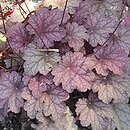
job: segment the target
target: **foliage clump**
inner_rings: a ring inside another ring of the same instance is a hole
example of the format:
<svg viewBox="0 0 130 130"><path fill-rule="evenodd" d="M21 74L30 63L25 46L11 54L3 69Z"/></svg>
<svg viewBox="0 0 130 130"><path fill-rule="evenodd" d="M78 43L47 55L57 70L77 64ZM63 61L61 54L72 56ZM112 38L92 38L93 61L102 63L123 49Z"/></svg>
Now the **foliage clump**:
<svg viewBox="0 0 130 130"><path fill-rule="evenodd" d="M1 19L3 23L4 30L3 34L6 38L6 41L0 41L1 46L0 73L0 119L1 121L6 117L8 112L19 113L21 109L27 112L27 116L31 119L37 119L36 130L76 130L89 127L93 130L115 130L116 128L119 130L130 130L130 108L129 104L130 90L130 74L129 70L130 66L130 60L129 56L130 48L130 37L129 14L128 8L129 6L129 1L123 0L73 0L52 0L50 1L46 0L41 3L42 5L35 10L29 13L26 17L21 13L25 19L21 22L15 22L11 21L11 27L7 27L8 19L1 10ZM18 8L23 11L22 4L26 2L20 2L16 1L14 5L14 13L16 5Z"/></svg>

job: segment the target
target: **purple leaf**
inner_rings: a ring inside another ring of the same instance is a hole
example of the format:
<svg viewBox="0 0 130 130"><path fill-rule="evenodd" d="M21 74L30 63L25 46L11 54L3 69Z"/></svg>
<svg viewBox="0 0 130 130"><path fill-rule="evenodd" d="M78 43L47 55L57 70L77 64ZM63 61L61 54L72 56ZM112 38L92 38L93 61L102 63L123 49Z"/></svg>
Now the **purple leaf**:
<svg viewBox="0 0 130 130"><path fill-rule="evenodd" d="M101 74L105 76L108 74L109 70L116 74L121 75L125 74L127 71L130 64L130 60L124 50L121 49L118 45L114 45L110 44L110 45L103 47L100 49L97 48L98 51L95 54L95 56L89 56L87 59L86 65L90 67L88 68L95 68L98 74Z"/></svg>
<svg viewBox="0 0 130 130"><path fill-rule="evenodd" d="M130 7L130 0L127 0L127 3Z"/></svg>
<svg viewBox="0 0 130 130"><path fill-rule="evenodd" d="M21 107L23 107L24 103L24 101L22 97L21 96L21 92L17 91L15 92L17 93L13 93L10 98L8 104L8 109L9 107L8 111L13 111L11 112L19 113Z"/></svg>
<svg viewBox="0 0 130 130"><path fill-rule="evenodd" d="M48 84L52 84L52 82L53 84L52 77L53 76L49 75L44 76L39 74L37 75L36 76L31 78L28 85L29 89L32 91L32 95L37 98L41 96L42 96L42 92L47 91L47 86ZM51 81L50 79L51 77Z"/></svg>
<svg viewBox="0 0 130 130"><path fill-rule="evenodd" d="M90 8L94 8L96 12L97 12L105 16L109 16L114 17L112 18L118 20L118 19L121 14L122 8L123 10L122 1L120 0L102 0L104 1L97 0L99 1L95 0L91 0L93 1L93 5L91 6L94 6Z"/></svg>
<svg viewBox="0 0 130 130"><path fill-rule="evenodd" d="M23 97L26 101L24 105L24 110L27 111L27 116L28 114L29 118L34 119L35 118L37 113L42 111L43 107L43 102L42 98L37 98L39 99L34 98L31 93L28 89L29 88L24 88L24 89L22 93L22 99Z"/></svg>
<svg viewBox="0 0 130 130"><path fill-rule="evenodd" d="M69 53L65 53L67 54L61 58L63 59L52 71L52 75L54 75L55 76L53 80L54 80L55 84L58 85L61 83L62 83L62 85L63 89L69 92L71 92L75 89L79 89L77 90L82 91L84 92L88 90L89 89L91 89L92 83L93 79L94 81L95 76L93 72L89 71L87 67L83 65L83 62L85 62L85 58L81 52L77 52L71 53L73 52L67 52Z"/></svg>
<svg viewBox="0 0 130 130"><path fill-rule="evenodd" d="M128 89L130 92L130 85L129 87L130 82L130 78L128 77L120 77L116 75L112 74L110 75L109 75L105 77L101 76L96 79L95 83L92 88L92 89L94 92L98 92L98 96L100 100L101 100L105 103L109 103L113 100L114 103L123 102L128 102L129 98L128 97L128 93L127 95Z"/></svg>
<svg viewBox="0 0 130 130"><path fill-rule="evenodd" d="M89 98L88 100L86 99L79 99L77 103L76 104L76 113L78 117L79 115L79 118L81 125L86 127L90 125L91 123L92 130L107 130L107 128L109 124L108 118L106 117L112 118L112 110L111 106L104 103L99 100L98 99L96 95L97 94L92 94L88 96L90 97Z"/></svg>
<svg viewBox="0 0 130 130"><path fill-rule="evenodd" d="M23 105L23 100L20 94L20 91L22 88L21 76L17 73L13 71L14 72L8 73L10 72L3 73L0 78L1 79L0 86L0 94L1 106L3 105L4 108L4 105L7 101L8 103L9 111L11 111L17 113L21 110L20 109Z"/></svg>
<svg viewBox="0 0 130 130"><path fill-rule="evenodd" d="M120 20L117 18L119 18L122 8L122 1L118 0L102 0L104 1L96 0L86 0L82 2L81 2L79 6L80 7L77 7L75 12L74 14L73 21L79 23L77 24L82 24L84 25L91 15L94 16L93 19L96 18L96 15L102 15L104 17L104 16L111 17L116 20ZM106 19L102 20L104 21ZM101 23L100 24L101 26Z"/></svg>
<svg viewBox="0 0 130 130"><path fill-rule="evenodd" d="M114 36L113 34L113 37L109 40L107 44L114 44L119 45L119 47L123 49L128 55L130 51L130 41L129 43L130 39L130 28L122 26L120 26L121 27L118 27L117 31L116 31Z"/></svg>
<svg viewBox="0 0 130 130"><path fill-rule="evenodd" d="M35 34L35 38L34 40L36 41L39 46L39 47L43 47L43 46L48 48L49 47L53 46L55 44L52 42L57 41L59 41L64 37L66 32L65 31L64 29L60 27L61 20L62 18L63 12L57 9L49 10L47 8L43 8L39 10L34 14L35 15L30 16L28 21L29 23L28 27L27 25L27 30L28 30L30 34ZM64 21L67 21L68 16L65 16L64 19Z"/></svg>
<svg viewBox="0 0 130 130"><path fill-rule="evenodd" d="M48 85L48 87L47 91L43 93L42 97L44 102L43 107L43 111L46 117L47 116L52 115L52 117L55 121L58 118L62 117L62 116L65 112L67 108L67 106L66 106L64 101L65 101L69 98L69 94L59 86L58 87L54 85Z"/></svg>
<svg viewBox="0 0 130 130"><path fill-rule="evenodd" d="M71 50L70 46L67 44L66 43L62 44L59 48L59 52L62 56L63 55ZM68 40L64 39L60 42L68 42L66 41Z"/></svg>
<svg viewBox="0 0 130 130"><path fill-rule="evenodd" d="M66 106L64 101L66 101L69 97L68 93L60 87L58 87L54 85L48 85L47 90L44 92L43 92L41 96L37 98L34 97L28 89L29 88L25 88L23 92L22 91L22 96L26 101L24 105L24 110L27 111L27 115L32 119L34 119L35 118L37 113L44 111L42 112L46 115L44 116L52 116L52 118L56 120L58 118L62 117L66 110Z"/></svg>
<svg viewBox="0 0 130 130"><path fill-rule="evenodd" d="M78 24L83 25L85 24L89 15L90 14L95 12L95 9L91 7L93 7L94 0L89 1L91 0L86 0L82 2L81 2L78 8L77 6L74 14L74 15L72 19L73 22L77 22Z"/></svg>
<svg viewBox="0 0 130 130"><path fill-rule="evenodd" d="M73 24L69 23L67 24L66 27L67 34L66 38L68 41L69 46L73 48L75 51L79 51L81 48L82 47L84 46L84 40L88 41L88 34L85 32L87 31L84 27L83 25L79 25L75 22L71 23Z"/></svg>
<svg viewBox="0 0 130 130"><path fill-rule="evenodd" d="M22 80L24 84L25 85L29 85L27 84L31 81L30 80L33 76L28 75L24 74L22 75L24 75L22 79Z"/></svg>
<svg viewBox="0 0 130 130"><path fill-rule="evenodd" d="M101 13L96 13L93 15L92 13L87 19L86 28L88 28L89 40L89 44L93 46L94 47L96 47L98 44L103 45L106 40L109 36L110 33L113 33L114 30L117 25L117 24L111 17L107 17L100 14Z"/></svg>
<svg viewBox="0 0 130 130"><path fill-rule="evenodd" d="M29 37L27 31L26 31L24 26L26 26L22 23L18 23L14 25L10 28L8 30L6 34L7 39L8 37L8 42L9 42L11 47L15 52L19 53L19 51L23 51L23 48L29 43L28 38Z"/></svg>

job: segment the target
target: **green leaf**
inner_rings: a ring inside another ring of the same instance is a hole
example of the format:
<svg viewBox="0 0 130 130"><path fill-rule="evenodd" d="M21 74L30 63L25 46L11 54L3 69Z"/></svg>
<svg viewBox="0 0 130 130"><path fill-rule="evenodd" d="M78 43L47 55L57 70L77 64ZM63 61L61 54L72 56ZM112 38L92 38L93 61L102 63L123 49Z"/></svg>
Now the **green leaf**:
<svg viewBox="0 0 130 130"><path fill-rule="evenodd" d="M35 75L39 72L44 75L48 74L57 62L59 62L61 58L60 57L58 53L56 52L54 52L50 51L52 52L41 51L35 47L33 46L30 47L26 49L25 48L23 59L25 60L24 67L25 73L29 75Z"/></svg>

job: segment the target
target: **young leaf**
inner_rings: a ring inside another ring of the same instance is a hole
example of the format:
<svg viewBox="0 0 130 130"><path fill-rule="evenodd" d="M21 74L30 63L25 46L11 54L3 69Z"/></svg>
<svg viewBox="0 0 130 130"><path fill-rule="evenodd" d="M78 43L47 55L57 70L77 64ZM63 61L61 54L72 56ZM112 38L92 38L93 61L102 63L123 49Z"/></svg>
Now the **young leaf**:
<svg viewBox="0 0 130 130"><path fill-rule="evenodd" d="M56 52L50 52L48 53L44 51L39 51L41 50L36 49L36 47L32 46L34 47L28 47L24 50L24 54L23 58L25 61L24 66L24 70L27 75L35 75L39 72L44 75L48 74L56 63L59 61L60 61L60 57L58 53Z"/></svg>
<svg viewBox="0 0 130 130"><path fill-rule="evenodd" d="M71 23L73 24L69 23L66 25L67 36L66 37L68 41L69 46L73 48L74 48L75 51L79 51L81 48L82 47L84 46L84 40L88 41L88 34L85 32L87 31L84 27L83 25L79 25L75 22Z"/></svg>
<svg viewBox="0 0 130 130"><path fill-rule="evenodd" d="M63 13L63 12L58 9L56 9L50 10L46 8L41 8L43 9L38 10L34 15L30 16L28 21L29 23L28 27L27 25L27 30L28 30L30 34L35 34L35 39L34 39L37 43L39 46L40 47L48 47L48 48L54 45L53 41L59 41L64 37L66 32L65 31L63 28L59 27L60 25ZM69 17L65 15L64 20L64 22L67 21L67 20Z"/></svg>
<svg viewBox="0 0 130 130"><path fill-rule="evenodd" d="M126 73L128 68L130 64L130 60L124 50L119 47L118 45L114 45L110 44L110 45L103 47L96 52L95 55L96 56L91 56L87 58L86 66L87 65L87 63L90 68L95 68L98 74L101 74L105 76L107 75L109 71L107 70L113 71L113 73L120 75L122 75Z"/></svg>
<svg viewBox="0 0 130 130"><path fill-rule="evenodd" d="M103 77L101 76L96 79L95 83L92 88L92 89L94 92L98 92L98 96L100 100L101 100L105 103L109 103L113 100L114 103L121 102L128 102L128 93L127 95L128 89L130 92L130 85L129 87L130 82L130 78L128 77L122 77L115 75L111 74L113 75L108 75L107 77Z"/></svg>
<svg viewBox="0 0 130 130"><path fill-rule="evenodd" d="M93 94L89 95L89 99L88 100L86 99L79 99L77 103L76 104L76 110L75 110L78 117L79 115L79 118L81 125L86 127L90 125L91 123L92 130L107 130L107 128L109 124L107 117L112 118L112 111L111 106L104 103L99 100L98 99L96 94L92 95Z"/></svg>
<svg viewBox="0 0 130 130"><path fill-rule="evenodd" d="M92 84L93 79L94 81L95 76L93 72L89 71L87 67L82 64L85 62L85 58L84 58L82 53L81 52L77 52L71 53L73 52L69 52L61 58L64 59L58 64L60 65L55 66L55 67L52 71L52 75L56 76L53 79L57 87L61 82L62 84L63 89L69 92L71 92L75 89L77 89L84 92L91 88Z"/></svg>
<svg viewBox="0 0 130 130"><path fill-rule="evenodd" d="M39 74L34 77L30 78L29 82L28 87L32 92L32 95L36 98L40 98L38 97L42 96L42 92L47 91L47 84L52 84L53 82L47 78L49 77L46 76L51 76L49 78L53 78L51 77L53 76L49 75L44 76Z"/></svg>

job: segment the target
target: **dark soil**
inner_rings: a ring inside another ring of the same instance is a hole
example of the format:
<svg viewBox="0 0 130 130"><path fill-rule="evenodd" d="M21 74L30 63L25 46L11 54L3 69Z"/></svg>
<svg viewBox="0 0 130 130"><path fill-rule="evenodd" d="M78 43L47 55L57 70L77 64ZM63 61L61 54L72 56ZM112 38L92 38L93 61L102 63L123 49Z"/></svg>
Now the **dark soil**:
<svg viewBox="0 0 130 130"><path fill-rule="evenodd" d="M36 120L30 120L27 116L25 111L21 110L21 112L17 114L13 113L14 112L9 112L8 115L8 117L5 117L4 122L3 120L0 124L0 130L36 130L32 128L31 125L31 124L35 124L36 122Z"/></svg>

